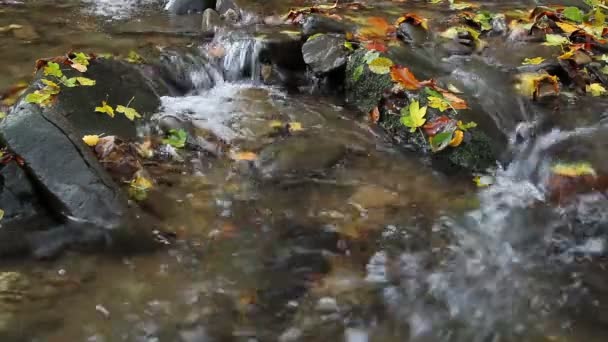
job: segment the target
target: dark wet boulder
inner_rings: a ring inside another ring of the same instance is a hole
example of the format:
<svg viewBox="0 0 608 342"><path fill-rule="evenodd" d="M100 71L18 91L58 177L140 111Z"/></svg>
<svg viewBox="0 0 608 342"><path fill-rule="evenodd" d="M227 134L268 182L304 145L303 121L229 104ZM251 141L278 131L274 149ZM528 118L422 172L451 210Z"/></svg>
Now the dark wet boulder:
<svg viewBox="0 0 608 342"><path fill-rule="evenodd" d="M0 200L1 208L4 212L4 216L1 222L3 227L9 227L18 225L29 224L44 215L35 190L27 175L17 162L11 162L0 170Z"/></svg>
<svg viewBox="0 0 608 342"><path fill-rule="evenodd" d="M319 35L310 37L302 47L302 52L305 63L307 64L314 73L319 74L327 73L338 69L346 65L348 55L348 51L344 45L345 40L343 36L334 34L321 34Z"/></svg>
<svg viewBox="0 0 608 342"><path fill-rule="evenodd" d="M52 76L43 76L42 71L38 73L35 80L0 125L0 143L24 161L22 168L15 168L11 163L1 171L4 181L1 197L10 196L10 217L27 217L39 212L43 213L44 224L37 222L20 226L5 232L14 243L14 247L6 246L4 236L0 236L0 254L14 254L25 250L41 257L51 256L72 244L106 242L109 237L129 227L127 198L120 186L114 181L97 159L92 149L82 141L84 135L98 134L115 135L129 139L135 137L138 122L142 122L154 112L160 104L159 94L166 88L147 77L143 66L110 59L93 59L87 71L82 73L62 65L63 72L67 77L82 76L95 80L95 85L70 88L63 85L53 104L46 107L27 102L24 97L41 88L43 78L60 82ZM114 106L121 104L137 109L144 118L131 122L122 114L116 112L113 119L109 115L95 112L95 107L101 105L103 100ZM43 210L36 210L26 203L39 204Z"/></svg>
<svg viewBox="0 0 608 342"><path fill-rule="evenodd" d="M209 8L216 8L216 0L172 0L167 4L166 9L173 14L181 15L185 14L194 13L201 13L205 10Z"/></svg>
<svg viewBox="0 0 608 342"><path fill-rule="evenodd" d="M325 16L313 14L307 17L302 25L302 32L303 36L307 38L316 34L336 33L340 34L344 34L352 28L343 23L333 19Z"/></svg>

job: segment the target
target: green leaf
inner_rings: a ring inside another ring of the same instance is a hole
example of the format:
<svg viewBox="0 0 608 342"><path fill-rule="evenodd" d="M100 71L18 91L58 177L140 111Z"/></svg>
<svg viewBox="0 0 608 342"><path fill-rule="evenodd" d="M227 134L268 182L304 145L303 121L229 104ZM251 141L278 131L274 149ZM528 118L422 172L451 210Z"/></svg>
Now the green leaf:
<svg viewBox="0 0 608 342"><path fill-rule="evenodd" d="M59 64L58 64L54 62L48 62L43 71L45 76L54 76L58 78L64 77L63 76L63 74L60 68Z"/></svg>
<svg viewBox="0 0 608 342"><path fill-rule="evenodd" d="M458 121L457 126L460 130L465 131L477 127L477 123L473 122L463 123L460 121Z"/></svg>
<svg viewBox="0 0 608 342"><path fill-rule="evenodd" d="M0 220L1 220L3 219L5 214L4 210L0 209Z"/></svg>
<svg viewBox="0 0 608 342"><path fill-rule="evenodd" d="M141 115L134 109L129 107L121 106L123 105L119 105L116 107L116 111L125 115L128 119L132 121L136 118L141 118Z"/></svg>
<svg viewBox="0 0 608 342"><path fill-rule="evenodd" d="M145 59L138 54L134 51L130 51L127 56L126 61L132 63L137 64L141 64L145 62Z"/></svg>
<svg viewBox="0 0 608 342"><path fill-rule="evenodd" d="M187 137L187 133L183 129L177 130L173 129L168 132L169 133L168 137L162 140L163 143L166 144L170 145L176 148L184 148Z"/></svg>
<svg viewBox="0 0 608 342"><path fill-rule="evenodd" d="M63 76L61 79L62 84L67 87L70 88L76 87L77 86L77 82L75 77L71 78L68 79L67 77Z"/></svg>
<svg viewBox="0 0 608 342"><path fill-rule="evenodd" d="M391 67L395 64L390 59L383 57L379 57L368 63L369 70L373 72L373 73L378 74L384 75L389 73Z"/></svg>
<svg viewBox="0 0 608 342"><path fill-rule="evenodd" d="M353 72L352 78L353 76L353 81L357 82L362 75L364 71L364 67L363 65L359 65Z"/></svg>
<svg viewBox="0 0 608 342"><path fill-rule="evenodd" d="M431 148L433 152L437 152L442 150L449 145L449 144L452 139L453 135L453 131L449 131L447 132L443 132L438 134L434 136L430 139Z"/></svg>
<svg viewBox="0 0 608 342"><path fill-rule="evenodd" d="M421 108L419 102L420 101L412 101L409 106L401 109L401 115L402 115L400 120L403 125L410 128L410 132L415 132L415 130L423 125L426 121L425 117L427 109L427 107L425 106Z"/></svg>
<svg viewBox="0 0 608 342"><path fill-rule="evenodd" d="M5 119L7 115L6 112L2 111L0 111L0 120L4 119L4 117Z"/></svg>
<svg viewBox="0 0 608 342"><path fill-rule="evenodd" d="M70 60L73 62L84 66L88 66L89 64L90 57L85 54L81 52L80 52L73 54L76 56Z"/></svg>
<svg viewBox="0 0 608 342"><path fill-rule="evenodd" d="M348 41L345 41L344 43L344 47L348 50L351 51L355 50L354 49L352 42Z"/></svg>
<svg viewBox="0 0 608 342"><path fill-rule="evenodd" d="M546 42L542 44L549 46L562 46L560 45L568 44L569 42L568 38L562 36L558 34L546 34Z"/></svg>
<svg viewBox="0 0 608 342"><path fill-rule="evenodd" d="M43 106L48 103L49 100L51 100L52 94L39 91L35 91L35 92L29 94L25 97L25 101L28 103L38 104Z"/></svg>
<svg viewBox="0 0 608 342"><path fill-rule="evenodd" d="M96 83L96 81L85 77L75 77L76 81L82 86L94 86Z"/></svg>
<svg viewBox="0 0 608 342"><path fill-rule="evenodd" d="M324 33L319 33L312 35L308 37L307 41L310 41L320 37L324 35Z"/></svg>
<svg viewBox="0 0 608 342"><path fill-rule="evenodd" d="M562 11L562 15L566 18L570 20L578 23L583 22L584 17L584 13L577 7L567 7Z"/></svg>
<svg viewBox="0 0 608 342"><path fill-rule="evenodd" d="M53 94L51 95L58 94L60 91L60 86L56 83L47 79L41 79L41 82L46 85L45 86L42 90L43 92Z"/></svg>
<svg viewBox="0 0 608 342"><path fill-rule="evenodd" d="M102 101L102 105L98 107L95 107L95 112L104 113L105 113L111 117L114 118L115 115L114 110L111 106L108 105L106 101Z"/></svg>

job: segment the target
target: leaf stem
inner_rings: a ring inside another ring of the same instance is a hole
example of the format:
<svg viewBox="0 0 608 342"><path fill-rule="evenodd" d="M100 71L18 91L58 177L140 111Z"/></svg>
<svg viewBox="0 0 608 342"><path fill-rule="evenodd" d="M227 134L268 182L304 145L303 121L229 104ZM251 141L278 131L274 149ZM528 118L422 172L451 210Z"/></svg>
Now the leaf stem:
<svg viewBox="0 0 608 342"><path fill-rule="evenodd" d="M126 106L126 107L130 108L130 105L135 98L135 96L133 96L129 101Z"/></svg>

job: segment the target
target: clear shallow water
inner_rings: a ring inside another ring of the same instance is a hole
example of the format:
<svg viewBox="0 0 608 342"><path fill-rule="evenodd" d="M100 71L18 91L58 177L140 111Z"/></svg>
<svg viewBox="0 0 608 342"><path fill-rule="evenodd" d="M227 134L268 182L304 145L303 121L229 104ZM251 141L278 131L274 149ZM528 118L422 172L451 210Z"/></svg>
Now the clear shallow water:
<svg viewBox="0 0 608 342"><path fill-rule="evenodd" d="M318 162L317 157L337 144L347 148L339 163L320 174L306 174L276 181L263 181L244 163L194 152L172 170L157 170L157 187L145 205L177 238L177 242L158 252L135 256L83 255L72 252L53 262L5 261L1 270L27 274L33 292L45 291L51 296L30 296L9 319L4 341L288 341L295 336L304 341L605 341L605 292L604 261L596 256L604 254L607 199L598 194L583 195L578 202L560 207L547 202L543 185L549 163L556 158L555 147L565 142L581 148L596 165L603 157L602 146L588 146L583 140L600 140L605 128L593 126L542 131L534 138L508 146L515 160L498 174L495 185L487 189L477 190L468 179L445 178L415 156L402 153L383 143L358 115L332 100L260 86L249 79L233 82L231 76L220 77L207 67L189 71L196 89L186 97L165 97L159 114L191 119L196 128L230 141L237 150L258 151L268 144L282 144L281 138L267 138L271 121L300 122L304 130L293 135L300 147L321 146L302 157L304 166ZM92 32L82 47L118 49L136 44L137 38L107 33L105 24L86 26ZM113 2L97 1L92 6L66 5L65 21L83 12L121 16L132 13L129 4L118 9ZM231 70L256 69L246 55L255 49L255 43L246 41L228 46L229 61L222 66ZM38 58L41 46L48 55L70 44L66 40L51 48L43 39L32 45L15 39L14 49ZM0 56L17 75L28 73L32 64L5 54ZM13 9L11 21L33 20L38 6ZM165 40L163 35L146 34L152 44ZM493 85L466 78L471 88ZM452 76L461 79L467 76L456 69ZM73 30L74 36L82 36L82 27Z"/></svg>

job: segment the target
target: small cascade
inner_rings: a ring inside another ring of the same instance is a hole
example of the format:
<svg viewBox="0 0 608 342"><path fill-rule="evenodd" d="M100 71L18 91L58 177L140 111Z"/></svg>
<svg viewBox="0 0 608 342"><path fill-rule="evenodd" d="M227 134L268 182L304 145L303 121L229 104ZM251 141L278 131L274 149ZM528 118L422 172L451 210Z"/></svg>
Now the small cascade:
<svg viewBox="0 0 608 342"><path fill-rule="evenodd" d="M259 61L259 56L263 46L260 40L241 32L232 32L232 33L217 36L213 43L221 47L225 50L225 54L222 59L223 72L225 80L231 82L236 82L246 80L255 82L259 82L260 78L261 67Z"/></svg>
<svg viewBox="0 0 608 342"><path fill-rule="evenodd" d="M399 320L407 324L411 341L455 341L459 342L520 341L523 336L545 331L566 304L569 290L575 291L580 281L570 273L564 274L563 262L572 263L572 253L604 253L605 240L589 238L579 242L573 241L555 258L548 255L548 250L554 250L556 228L570 225L565 220L564 209L546 203L546 179L550 173L549 166L556 158L554 152L556 146L582 137L589 138L600 133L603 127L596 126L568 131L552 130L530 141L513 145L515 158L508 168L498 171L493 185L478 194L480 207L459 218L446 215L432 226L433 235L450 236L451 243L443 250L427 251L407 251L392 261L386 251L378 251L368 262L368 281L382 285L385 303ZM584 200L569 211L578 218L588 216L588 206ZM556 279L572 283L572 287L554 286ZM608 201L604 200L600 206L606 209ZM397 274L390 274L394 268L396 263Z"/></svg>

